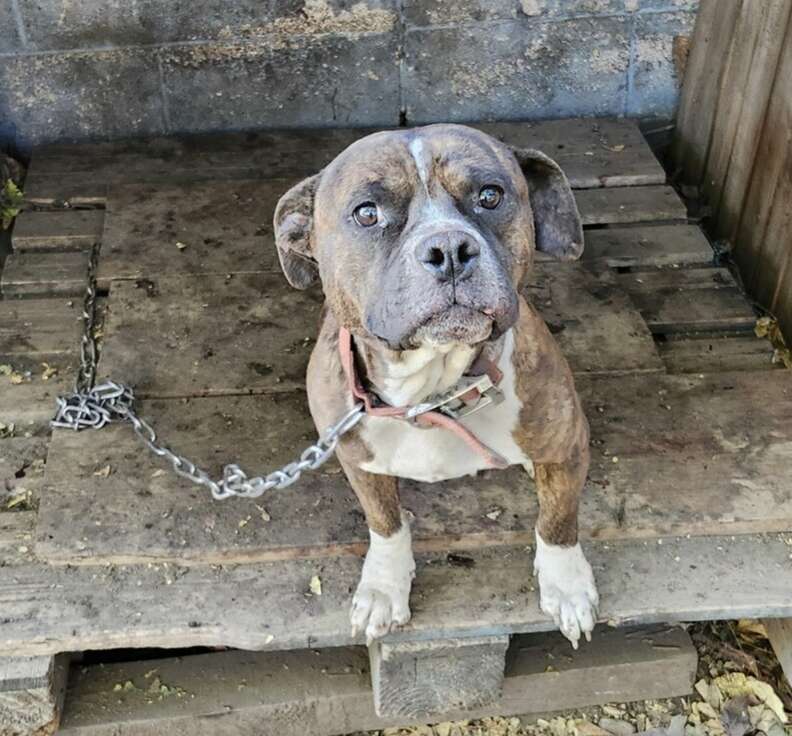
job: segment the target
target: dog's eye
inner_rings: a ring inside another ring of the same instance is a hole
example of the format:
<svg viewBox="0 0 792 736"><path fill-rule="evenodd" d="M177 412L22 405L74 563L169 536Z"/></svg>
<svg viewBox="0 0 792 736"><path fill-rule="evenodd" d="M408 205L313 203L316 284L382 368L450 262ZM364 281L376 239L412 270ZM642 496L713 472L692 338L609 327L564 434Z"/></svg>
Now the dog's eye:
<svg viewBox="0 0 792 736"><path fill-rule="evenodd" d="M486 209L495 209L501 202L503 195L503 191L499 186L493 185L487 185L480 190L479 195L479 204Z"/></svg>
<svg viewBox="0 0 792 736"><path fill-rule="evenodd" d="M372 202L365 202L358 206L353 212L353 216L358 225L365 227L370 227L377 223L378 219L378 210L376 205Z"/></svg>

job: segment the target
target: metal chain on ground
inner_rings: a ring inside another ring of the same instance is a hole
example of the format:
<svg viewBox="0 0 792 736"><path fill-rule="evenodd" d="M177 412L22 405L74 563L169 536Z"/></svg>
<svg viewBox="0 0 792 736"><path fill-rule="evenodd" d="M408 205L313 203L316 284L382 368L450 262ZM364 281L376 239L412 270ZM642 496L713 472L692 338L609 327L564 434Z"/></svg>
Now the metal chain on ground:
<svg viewBox="0 0 792 736"><path fill-rule="evenodd" d="M264 476L249 477L237 464L225 465L222 480L213 480L206 471L160 442L153 427L137 414L134 409L135 397L132 389L124 384L109 380L95 387L97 352L95 335L96 299L96 268L98 260L98 246L94 246L89 260L88 279L83 308L83 331L80 347L80 363L73 393L57 398L57 412L50 425L56 428L67 428L77 431L88 428L99 429L111 422L128 421L140 439L153 453L169 461L175 473L209 489L215 499L220 500L234 496L255 498L270 490L285 488L298 480L304 471L317 469L332 456L342 435L353 428L364 415L364 404L358 403L329 428L316 443L306 448L296 460Z"/></svg>

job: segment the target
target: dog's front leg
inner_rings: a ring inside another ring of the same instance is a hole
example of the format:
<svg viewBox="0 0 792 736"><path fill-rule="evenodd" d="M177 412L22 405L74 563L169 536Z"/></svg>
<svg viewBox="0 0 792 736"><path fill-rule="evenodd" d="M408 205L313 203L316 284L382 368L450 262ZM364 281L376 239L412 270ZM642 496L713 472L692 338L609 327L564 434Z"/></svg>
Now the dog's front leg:
<svg viewBox="0 0 792 736"><path fill-rule="evenodd" d="M578 541L577 519L579 499L586 477L588 466L588 447L577 447L564 463L535 464L535 479L538 492L540 508L536 531L537 546L533 570L538 575L541 609L552 618L576 650L581 633L589 640L596 621L599 598L592 570Z"/></svg>
<svg viewBox="0 0 792 736"><path fill-rule="evenodd" d="M363 566L361 577L352 601L351 618L353 637L358 631L365 630L367 643L388 633L393 627L405 624L410 620L409 596L415 569L409 524L400 507L397 477L367 473L340 457L345 473L363 508L369 529L370 543Z"/></svg>

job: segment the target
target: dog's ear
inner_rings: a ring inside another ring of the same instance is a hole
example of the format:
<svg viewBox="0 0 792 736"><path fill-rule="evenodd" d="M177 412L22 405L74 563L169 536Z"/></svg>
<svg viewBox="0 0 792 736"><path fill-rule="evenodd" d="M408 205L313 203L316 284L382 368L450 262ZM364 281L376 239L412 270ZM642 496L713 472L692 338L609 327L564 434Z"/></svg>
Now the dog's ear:
<svg viewBox="0 0 792 736"><path fill-rule="evenodd" d="M511 148L528 183L531 205L533 211L536 248L561 260L575 260L582 254L584 245L581 218L569 182L558 164L546 155L537 150Z"/></svg>
<svg viewBox="0 0 792 736"><path fill-rule="evenodd" d="M274 231L276 247L282 269L290 285L298 289L306 289L318 280L318 267L313 250L313 220L314 198L321 176L321 172L304 180L293 187L281 197L276 207L274 217Z"/></svg>

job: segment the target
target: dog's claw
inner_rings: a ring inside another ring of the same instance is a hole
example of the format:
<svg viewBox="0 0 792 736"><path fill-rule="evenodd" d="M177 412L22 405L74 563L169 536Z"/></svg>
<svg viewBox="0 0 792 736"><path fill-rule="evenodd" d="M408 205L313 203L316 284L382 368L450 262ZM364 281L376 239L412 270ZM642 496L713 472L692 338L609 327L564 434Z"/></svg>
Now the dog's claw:
<svg viewBox="0 0 792 736"><path fill-rule="evenodd" d="M581 632L589 642L597 618L598 596L592 570L579 545L568 547L548 545L537 534L537 552L535 560L535 571L538 575L540 590L540 606L542 611L551 616L562 633L570 642L575 650L579 647Z"/></svg>

